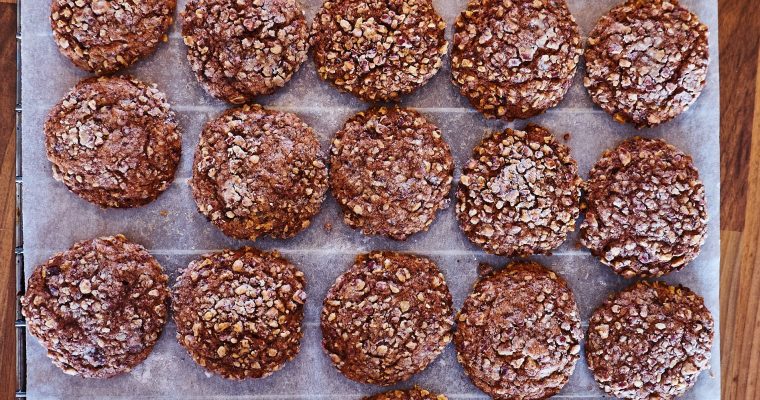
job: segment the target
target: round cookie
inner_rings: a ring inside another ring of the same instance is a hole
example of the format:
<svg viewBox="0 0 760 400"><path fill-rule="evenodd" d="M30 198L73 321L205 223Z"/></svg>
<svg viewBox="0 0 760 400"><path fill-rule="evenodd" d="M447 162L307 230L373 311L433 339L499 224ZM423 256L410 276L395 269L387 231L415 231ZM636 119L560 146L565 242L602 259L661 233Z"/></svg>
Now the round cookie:
<svg viewBox="0 0 760 400"><path fill-rule="evenodd" d="M590 34L585 54L586 64L586 76L583 82L594 102L621 123L630 123L640 128L654 126L672 119L688 109L695 102L705 85L709 60L708 45L708 28L676 0L629 0L601 18Z"/></svg>
<svg viewBox="0 0 760 400"><path fill-rule="evenodd" d="M529 118L557 105L565 95L571 85L582 50L579 28L569 10L565 0L470 0L466 10L462 12L455 22L453 45L451 57L453 81L474 107L489 118L500 118L508 120Z"/></svg>
<svg viewBox="0 0 760 400"><path fill-rule="evenodd" d="M573 294L563 279L537 263L524 261L513 263L501 270L481 278L465 301L457 320L457 329L454 336L458 360L473 383L494 399L544 399L554 395L566 384L573 372L578 359L582 334L579 313Z"/></svg>
<svg viewBox="0 0 760 400"><path fill-rule="evenodd" d="M590 172L584 201L586 205L585 217L580 230L580 242L605 264L624 277L657 277L682 268L697 256L706 237L707 219L704 187L690 157L663 140L634 137L623 142L614 149L606 151Z"/></svg>
<svg viewBox="0 0 760 400"><path fill-rule="evenodd" d="M229 110L207 123L201 135L194 162L192 179L190 183L199 211L227 235L235 238L253 240L262 235L283 239L294 236L310 225L310 219L319 211L327 190L327 168L316 135L310 127L293 114L265 109L259 106L247 106Z"/></svg>
<svg viewBox="0 0 760 400"><path fill-rule="evenodd" d="M171 185L181 155L181 134L174 113L170 109L165 95L153 85L149 85L131 77L130 76L90 78L79 82L50 112L44 127L47 156L52 164L54 178L62 182L72 191L84 199L103 207L134 207L146 204L154 200Z"/></svg>
<svg viewBox="0 0 760 400"><path fill-rule="evenodd" d="M367 397L363 400L447 400L447 396L432 393L415 385L413 388L405 390L395 390L382 393Z"/></svg>
<svg viewBox="0 0 760 400"><path fill-rule="evenodd" d="M669 286L660 282L651 283L642 281L617 294L613 295L593 313L589 322L588 338L585 347L588 364L597 382L606 393L623 399L672 399L681 396L694 385L701 371L708 369L714 332L712 315L705 306L702 298L687 288L680 286Z"/></svg>
<svg viewBox="0 0 760 400"><path fill-rule="evenodd" d="M442 351L450 341L453 322L451 296L443 276L436 265L427 258L406 254L390 252L373 252L358 256L354 264L338 278L327 294L321 316L323 346L336 368L348 378L358 382L385 386L400 382L425 369Z"/></svg>
<svg viewBox="0 0 760 400"><path fill-rule="evenodd" d="M444 36L446 23L435 11L431 0L371 0L367 1L345 0L326 0L314 20L311 43L314 50L314 60L319 76L335 85L339 90L349 92L366 101L380 101L393 100L422 86L440 69L443 56L447 53L448 44Z"/></svg>
<svg viewBox="0 0 760 400"><path fill-rule="evenodd" d="M473 151L473 157L463 169L457 194L456 212L460 227L471 241L490 253L507 256L526 256L534 254L546 254L560 245L574 228L579 212L580 193L582 182L578 174L578 168L567 147L557 142L549 131L537 125L528 125L524 131L508 129L502 132L494 132L485 137Z"/></svg>
<svg viewBox="0 0 760 400"><path fill-rule="evenodd" d="M62 0L53 0L51 4L51 15L50 19L54 40L61 53L68 58L78 67L89 72L99 74L110 74L127 67L153 53L160 42L168 40L167 33L173 21L176 0L144 0L139 2L124 0L90 0L84 1Z"/></svg>
<svg viewBox="0 0 760 400"><path fill-rule="evenodd" d="M343 209L344 220L349 226L360 229L365 235L383 235L398 240L405 240L409 235L428 229L438 211L448 206L448 196L453 178L454 164L449 146L442 137L439 129L415 111L409 109L389 108L382 107L359 113L347 121L342 130L337 133L331 149L331 163L330 185L333 193Z"/></svg>
<svg viewBox="0 0 760 400"><path fill-rule="evenodd" d="M130 242L122 235L77 242L69 250L57 254L35 269L28 281L26 292L21 302L29 333L37 338L47 351L54 364L70 375L79 375L86 378L107 378L129 371L148 357L159 337L167 319L169 295L168 278L154 258L141 245Z"/></svg>
<svg viewBox="0 0 760 400"><path fill-rule="evenodd" d="M299 351L302 332L303 309L306 298L304 274L276 252L263 252L247 246L237 250L226 250L205 255L189 264L178 277L172 293L174 317L177 327L177 339L195 361L209 371L230 379L259 378L269 376L295 357Z"/></svg>
<svg viewBox="0 0 760 400"><path fill-rule="evenodd" d="M199 82L209 94L235 104L242 104L253 100L256 96L270 94L287 83L307 57L309 28L302 10L296 0L261 0L245 1L223 0L190 0L182 14L182 34L188 49L188 59Z"/></svg>

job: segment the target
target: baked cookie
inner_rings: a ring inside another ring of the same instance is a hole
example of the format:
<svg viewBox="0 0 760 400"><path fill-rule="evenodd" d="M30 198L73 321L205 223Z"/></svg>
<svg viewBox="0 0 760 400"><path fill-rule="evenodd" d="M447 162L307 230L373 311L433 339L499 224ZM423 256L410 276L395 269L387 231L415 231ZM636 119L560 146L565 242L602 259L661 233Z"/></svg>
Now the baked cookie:
<svg viewBox="0 0 760 400"><path fill-rule="evenodd" d="M148 357L159 337L167 319L169 295L168 278L154 258L140 245L131 242L121 235L78 242L68 250L57 254L35 269L28 281L26 292L21 301L29 333L40 341L55 365L68 374L91 378L107 378L129 371Z"/></svg>
<svg viewBox="0 0 760 400"><path fill-rule="evenodd" d="M473 106L487 117L510 120L529 118L559 104L571 85L582 50L579 28L569 10L565 0L470 0L466 10L462 12L455 22L453 44L451 57L453 81Z"/></svg>
<svg viewBox="0 0 760 400"><path fill-rule="evenodd" d="M580 242L605 264L624 277L657 277L682 268L697 256L706 239L707 219L704 187L690 157L663 140L634 137L623 142L614 149L606 151L590 172L584 201L587 207L580 231Z"/></svg>
<svg viewBox="0 0 760 400"><path fill-rule="evenodd" d="M99 74L110 74L127 67L153 53L160 42L168 40L167 33L172 23L177 0L145 0L137 2L126 0L52 0L51 5L51 15L50 19L54 40L61 53L68 58L78 67L89 72Z"/></svg>
<svg viewBox="0 0 760 400"><path fill-rule="evenodd" d="M327 294L321 316L323 346L336 368L348 378L358 382L385 386L400 382L425 369L442 351L450 341L453 322L451 296L443 276L436 265L429 259L413 255L389 252L371 252L357 257L355 264L338 278Z"/></svg>
<svg viewBox="0 0 760 400"><path fill-rule="evenodd" d="M263 252L247 246L237 250L226 250L205 255L189 264L178 277L172 293L174 317L177 327L177 339L195 361L209 371L230 379L259 378L270 375L296 356L300 348L304 303L306 299L304 274L276 252Z"/></svg>
<svg viewBox="0 0 760 400"><path fill-rule="evenodd" d="M448 44L444 36L446 23L435 11L431 0L326 0L314 20L311 42L314 52L314 60L319 76L335 85L339 90L349 92L366 101L380 101L393 100L422 86L440 69L443 56L447 53Z"/></svg>
<svg viewBox="0 0 760 400"><path fill-rule="evenodd" d="M713 319L702 298L687 288L680 286L669 286L663 283L638 282L624 291L612 296L593 313L589 322L588 338L585 347L588 364L597 382L606 393L623 399L673 399L682 395L693 386L701 372L709 367L714 330Z"/></svg>
<svg viewBox="0 0 760 400"><path fill-rule="evenodd" d="M695 102L705 85L709 60L708 45L708 28L676 0L629 0L602 17L590 34L585 54L586 64L586 75L584 83L594 102L621 123L630 123L640 128L654 126L672 119L688 109Z"/></svg>
<svg viewBox="0 0 760 400"><path fill-rule="evenodd" d="M454 336L457 352L457 358L474 385L495 399L545 399L558 393L572 374L579 356L582 334L579 313L573 294L563 279L535 262L519 261L480 279L465 301L457 320L457 329Z"/></svg>
<svg viewBox="0 0 760 400"><path fill-rule="evenodd" d="M253 100L256 96L270 94L287 83L307 57L309 31L307 22L297 0L190 0L182 14L182 34L188 49L188 59L199 82L209 94L235 104L242 104Z"/></svg>
<svg viewBox="0 0 760 400"><path fill-rule="evenodd" d="M310 219L319 211L327 189L327 168L316 135L310 127L293 114L265 109L256 105L228 110L205 125L194 159L193 174L190 184L199 211L227 235L235 238L253 240L262 235L283 239L294 236L310 225Z"/></svg>
<svg viewBox="0 0 760 400"><path fill-rule="evenodd" d="M507 256L526 256L534 254L546 254L560 245L574 228L579 212L580 193L582 182L578 174L578 168L567 147L557 142L549 131L537 125L528 125L524 131L508 129L502 132L494 132L485 137L473 151L473 157L463 169L457 194L456 214L461 228L470 240L490 253Z"/></svg>
<svg viewBox="0 0 760 400"><path fill-rule="evenodd" d="M405 240L409 235L428 229L438 211L448 206L448 196L453 178L454 164L449 146L441 135L441 131L417 112L409 109L389 108L382 107L359 113L347 121L342 130L337 133L331 149L331 163L330 185L333 193L343 209L344 220L349 226L360 229L365 235L382 235L398 240Z"/></svg>
<svg viewBox="0 0 760 400"><path fill-rule="evenodd" d="M432 393L426 390L416 386L406 390L394 390L363 398L365 400L447 400L447 396Z"/></svg>
<svg viewBox="0 0 760 400"><path fill-rule="evenodd" d="M128 76L90 78L79 82L50 112L44 127L47 156L52 164L54 178L62 182L72 191L84 199L103 207L134 207L146 204L154 200L171 185L181 154L181 135L175 115L170 109L165 95L155 87Z"/></svg>

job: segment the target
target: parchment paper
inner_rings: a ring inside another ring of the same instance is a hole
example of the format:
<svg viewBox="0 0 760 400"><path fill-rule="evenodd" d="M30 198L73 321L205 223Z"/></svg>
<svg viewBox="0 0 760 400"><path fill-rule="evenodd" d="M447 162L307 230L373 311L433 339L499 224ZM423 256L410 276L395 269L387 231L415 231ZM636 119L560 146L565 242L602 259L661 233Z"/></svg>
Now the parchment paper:
<svg viewBox="0 0 760 400"><path fill-rule="evenodd" d="M167 94L184 132L182 161L173 185L154 203L132 210L103 210L75 196L52 178L50 165L45 156L42 126L49 109L85 75L57 52L49 25L49 0L24 0L21 5L22 20L23 180L23 220L26 275L56 252L64 250L76 241L120 233L150 249L173 281L179 269L203 252L254 243L228 239L197 212L188 187L193 154L203 122L230 106L205 94L192 75L176 22L168 39L154 55L126 71L141 79L155 83ZM175 341L175 325L169 321L151 356L129 374L106 380L91 380L65 375L47 359L44 348L30 335L27 339L27 393L33 399L114 398L356 399L386 389L352 382L336 371L320 347L319 313L324 296L336 277L348 267L357 253L378 249L393 249L427 255L441 266L458 310L475 280L477 264L484 261L503 266L509 259L487 255L469 243L456 225L453 205L438 215L429 232L415 235L403 243L363 236L344 225L335 200L330 196L309 229L290 241L260 240L254 245L264 249L278 249L305 273L308 281L304 339L299 356L274 375L261 380L231 381L204 373ZM682 0L709 26L711 59L707 86L692 109L672 122L642 132L614 122L611 117L593 105L582 85L582 66L563 103L531 121L550 128L559 139L570 132L568 143L584 178L602 151L635 134L663 138L693 156L705 184L710 218L707 241L699 257L680 272L669 274L664 281L684 284L703 296L716 321L711 370L702 374L687 399L719 399L720 393L718 318L719 304L719 141L718 26L717 0ZM473 147L488 129L522 128L528 121L509 123L486 120L472 109L451 83L448 56L443 68L430 83L401 101L402 105L416 108L439 126L451 146L457 166L455 182ZM259 100L264 105L295 112L317 131L325 152L332 137L350 115L368 106L347 94L343 94L318 78L310 59L281 91ZM586 251L576 247L577 231L552 256L535 258L565 278L577 296L585 331L589 315L609 294L632 283L613 274ZM407 387L417 384L455 399L488 398L471 384L456 361L453 343L428 369L396 387ZM571 379L557 398L591 399L603 397L582 357ZM568 0L585 37L600 17L621 0ZM446 21L449 41L454 18L465 8L466 0L433 0L436 8ZM320 5L320 0L301 0L308 19L312 19ZM322 226L328 222L334 227L330 232ZM179 0L179 11L187 1Z"/></svg>

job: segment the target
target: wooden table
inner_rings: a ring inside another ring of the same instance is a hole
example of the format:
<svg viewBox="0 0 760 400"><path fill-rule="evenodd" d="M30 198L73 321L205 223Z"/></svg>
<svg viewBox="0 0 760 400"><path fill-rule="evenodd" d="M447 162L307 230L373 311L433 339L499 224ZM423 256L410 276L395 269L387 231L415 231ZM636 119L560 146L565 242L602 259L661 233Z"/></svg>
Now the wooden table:
<svg viewBox="0 0 760 400"><path fill-rule="evenodd" d="M749 400L757 398L760 385L760 140L760 8L756 0L720 0L721 154L721 318L722 398L729 400ZM0 399L13 399L15 385L15 332L13 326L15 318L15 265L13 253L14 245L15 191L15 112L16 44L15 40L16 14L15 0L0 0L0 306Z"/></svg>

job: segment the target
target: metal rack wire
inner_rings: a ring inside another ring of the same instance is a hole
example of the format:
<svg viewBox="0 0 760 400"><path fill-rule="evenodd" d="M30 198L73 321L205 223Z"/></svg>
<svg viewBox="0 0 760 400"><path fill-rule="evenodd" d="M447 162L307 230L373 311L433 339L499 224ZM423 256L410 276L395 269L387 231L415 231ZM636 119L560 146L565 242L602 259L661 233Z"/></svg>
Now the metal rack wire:
<svg viewBox="0 0 760 400"><path fill-rule="evenodd" d="M16 176L15 180L16 188L15 249L16 283L16 319L15 323L16 337L16 390L15 395L16 399L26 398L26 323L21 312L20 299L25 289L22 209L22 187L23 183L22 172L22 134L21 125L22 121L21 54L21 0L17 0L17 9L16 43L17 47L16 105L15 109L16 119Z"/></svg>

